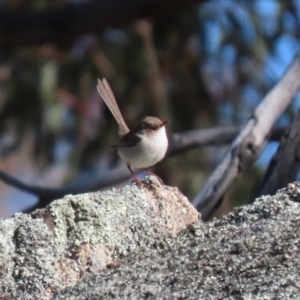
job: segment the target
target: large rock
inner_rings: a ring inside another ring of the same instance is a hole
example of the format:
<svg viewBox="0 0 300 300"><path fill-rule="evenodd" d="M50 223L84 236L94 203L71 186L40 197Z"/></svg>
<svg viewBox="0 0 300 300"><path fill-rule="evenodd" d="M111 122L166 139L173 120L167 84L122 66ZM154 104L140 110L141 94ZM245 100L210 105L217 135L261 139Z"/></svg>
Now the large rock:
<svg viewBox="0 0 300 300"><path fill-rule="evenodd" d="M104 192L91 193L74 196L69 195L60 200L55 201L45 209L35 211L32 215L16 214L13 219L0 220L0 299L52 299L53 295L65 288L72 286L81 278L89 274L98 274L101 270L118 266L130 253L136 253L142 249L152 248L161 237L168 235L174 236L188 225L197 221L199 217L197 212L183 195L177 189L160 185L155 178L151 177L145 187L127 186L121 189L114 189Z"/></svg>
<svg viewBox="0 0 300 300"><path fill-rule="evenodd" d="M76 285L56 295L55 299L198 299L299 299L300 289L299 277L300 263L300 206L298 202L300 198L300 184L290 184L287 189L280 190L274 197L267 196L257 199L254 204L236 209L226 217L206 223L199 222L190 226L174 238L163 238L147 250L132 254L122 260L120 264L108 270L102 270L93 275L82 278Z"/></svg>
<svg viewBox="0 0 300 300"><path fill-rule="evenodd" d="M161 186L154 180L142 188L130 186L101 193L93 193L75 196L69 196L54 202L44 210L40 210L30 215L17 214L14 218L0 221L0 299L78 299L297 299L300 292L299 276L300 256L300 184L295 183L280 191L274 196L267 196L257 199L253 204L236 209L226 217L206 223L198 221L198 214L177 189Z"/></svg>

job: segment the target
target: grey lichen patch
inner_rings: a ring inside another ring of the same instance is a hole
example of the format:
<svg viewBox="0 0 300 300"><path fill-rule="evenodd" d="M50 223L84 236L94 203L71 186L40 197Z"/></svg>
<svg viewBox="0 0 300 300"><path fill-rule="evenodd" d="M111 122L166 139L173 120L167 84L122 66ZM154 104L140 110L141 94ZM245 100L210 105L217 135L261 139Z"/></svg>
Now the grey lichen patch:
<svg viewBox="0 0 300 300"><path fill-rule="evenodd" d="M74 217L75 219L75 214L70 202L72 198L72 195L68 195L70 196L65 196L63 199L57 200L51 203L48 207L48 209L52 215L55 221L55 229L54 227L55 235L56 240L57 238L58 243L64 245L68 240L68 229L73 227L75 226Z"/></svg>
<svg viewBox="0 0 300 300"><path fill-rule="evenodd" d="M236 209L226 217L206 223L199 222L190 226L174 238L162 238L157 241L157 247L137 254L129 255L119 267L102 271L81 280L72 288L66 290L57 295L55 299L161 299L297 299L300 291L299 275L300 259L300 203L293 201L286 189L273 196L266 196L258 199L251 205Z"/></svg>
<svg viewBox="0 0 300 300"><path fill-rule="evenodd" d="M90 273L96 273L105 268L118 268L128 254L152 247L161 236L173 234L181 230L198 219L197 213L191 205L185 206L183 215L178 216L172 207L174 199L180 204L180 196L184 199L182 203L187 200L178 190L161 186L155 195L148 190L152 185L150 178L149 185L141 187L134 186L127 186L121 189L114 189L101 193L91 193L74 196L69 195L50 204L47 208L38 210L30 215L16 214L14 218L7 220L0 220L0 299L52 299L53 294L69 286L73 286L80 278ZM172 193L177 193L174 198Z"/></svg>
<svg viewBox="0 0 300 300"><path fill-rule="evenodd" d="M154 243L156 239L163 234L176 233L189 224L197 221L198 217L197 213L188 201L177 189L161 186L155 194L149 193L148 188L142 188L135 186L126 186L120 190L114 189L109 191L72 196L67 196L63 199L52 203L49 207L49 209L57 221L55 228L56 237L61 243L68 242L78 246L83 243L89 243L93 245L101 244L114 251L117 256L123 256L137 249L143 245ZM178 208L179 214L173 207L174 205Z"/></svg>
<svg viewBox="0 0 300 300"><path fill-rule="evenodd" d="M13 299L49 299L54 292L62 288L62 286L53 266L53 254L55 251L55 246L52 233L43 222L41 219L33 220L30 215L18 214L12 220L2 220L0 225L3 239L1 239L1 256L3 276L0 277L1 297L9 296Z"/></svg>
<svg viewBox="0 0 300 300"><path fill-rule="evenodd" d="M283 189L277 192L280 193L281 195L285 195L287 196L294 201L299 202L300 202L300 182L289 183L286 189Z"/></svg>
<svg viewBox="0 0 300 300"><path fill-rule="evenodd" d="M13 241L14 231L14 220L0 220L0 279L1 285L0 296L4 296L9 295L14 296L16 292L15 289L13 273L14 269L14 263L12 259L14 252L14 245Z"/></svg>

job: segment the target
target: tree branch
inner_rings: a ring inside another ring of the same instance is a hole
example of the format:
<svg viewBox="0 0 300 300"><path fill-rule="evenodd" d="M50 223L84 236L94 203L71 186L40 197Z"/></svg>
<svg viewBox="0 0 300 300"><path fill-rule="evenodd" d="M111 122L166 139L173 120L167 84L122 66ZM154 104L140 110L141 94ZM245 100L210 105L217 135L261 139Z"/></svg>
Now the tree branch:
<svg viewBox="0 0 300 300"><path fill-rule="evenodd" d="M264 195L271 195L275 194L277 190L287 186L287 184L293 182L296 178L300 168L300 130L299 132L300 124L300 112L299 110L294 119L292 124L289 129L286 133L281 140L280 145L276 153L273 157L271 161L260 189L257 196Z"/></svg>
<svg viewBox="0 0 300 300"><path fill-rule="evenodd" d="M205 186L194 199L193 203L201 213L203 219L207 219L216 206L217 206L225 193L232 184L238 175L246 170L254 163L264 147L268 138L269 133L274 123L287 107L290 103L300 87L300 52L298 52L293 61L281 79L277 84L266 96L256 109L244 127L227 152L223 160L211 176Z"/></svg>
<svg viewBox="0 0 300 300"><path fill-rule="evenodd" d="M44 207L54 200L62 197L68 194L79 194L99 190L131 178L130 174L125 166L121 166L107 173L103 176L92 182L87 182L79 186L74 184L60 188L48 188L27 184L0 170L0 180L20 190L34 195L38 197L38 203L26 211L29 212L35 209ZM221 127L205 129L193 130L175 134L170 137L170 146L167 155L172 156L197 146L214 146L227 144L233 140L240 130L240 127ZM272 132L271 139L275 140L279 140L280 136L284 133L285 128L275 128Z"/></svg>
<svg viewBox="0 0 300 300"><path fill-rule="evenodd" d="M203 129L199 129L178 133L173 134L170 139L170 144L169 151L170 155L175 155L182 152L194 147L209 146L222 146L227 145L233 141L241 130L240 126L229 126L227 127L219 127ZM272 129L270 139L270 140L275 141L279 141L281 137L284 133L286 129L285 127L279 127Z"/></svg>

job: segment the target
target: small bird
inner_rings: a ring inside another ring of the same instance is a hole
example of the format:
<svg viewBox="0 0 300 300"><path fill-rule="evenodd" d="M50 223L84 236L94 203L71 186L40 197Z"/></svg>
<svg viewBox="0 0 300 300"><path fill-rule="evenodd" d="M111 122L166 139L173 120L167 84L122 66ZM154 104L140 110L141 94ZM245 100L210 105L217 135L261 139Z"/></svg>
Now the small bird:
<svg viewBox="0 0 300 300"><path fill-rule="evenodd" d="M143 184L137 177L132 170L131 167L141 168L149 174L156 176L161 183L163 183L159 177L150 171L145 169L154 165L163 159L166 153L168 146L168 141L165 126L169 121L162 121L155 117L145 117L134 129L130 130L127 126L120 111L110 86L104 77L102 81L98 79L98 85L97 87L98 91L118 123L119 127L119 135L121 139L110 148L117 149L119 155L126 163L127 167L134 178L134 181L138 184Z"/></svg>

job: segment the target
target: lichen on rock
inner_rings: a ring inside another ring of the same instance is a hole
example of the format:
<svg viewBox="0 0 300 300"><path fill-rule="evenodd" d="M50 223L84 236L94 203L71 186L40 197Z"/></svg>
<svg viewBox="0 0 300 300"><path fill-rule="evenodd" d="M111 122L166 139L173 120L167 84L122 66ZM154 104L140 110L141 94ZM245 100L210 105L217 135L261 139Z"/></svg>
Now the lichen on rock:
<svg viewBox="0 0 300 300"><path fill-rule="evenodd" d="M151 247L162 236L176 234L190 224L198 220L198 214L186 198L175 188L160 185L154 177L149 177L144 186L140 187L133 185L101 192L83 194L74 196L70 195L51 203L47 208L38 210L29 215L23 214L16 214L13 218L0 221L0 288L0 298L23 299L52 299L54 293L73 285L81 278L89 273L94 274L107 267L118 266L125 257L131 253Z"/></svg>

